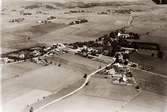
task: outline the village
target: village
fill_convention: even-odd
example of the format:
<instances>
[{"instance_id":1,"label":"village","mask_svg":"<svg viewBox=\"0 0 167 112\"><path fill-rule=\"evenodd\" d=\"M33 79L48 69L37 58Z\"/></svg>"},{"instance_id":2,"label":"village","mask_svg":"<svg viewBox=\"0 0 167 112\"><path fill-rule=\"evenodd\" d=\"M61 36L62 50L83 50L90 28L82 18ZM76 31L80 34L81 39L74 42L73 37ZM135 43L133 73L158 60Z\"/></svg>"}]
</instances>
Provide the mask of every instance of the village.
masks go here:
<instances>
[{"instance_id":1,"label":"village","mask_svg":"<svg viewBox=\"0 0 167 112\"><path fill-rule=\"evenodd\" d=\"M2 65L2 110L5 112L166 112L167 80L167 69L164 68L167 66L167 40L166 31L167 21L165 0L78 0L4 0L1 11L2 21L2 35L0 64Z\"/></svg>"},{"instance_id":2,"label":"village","mask_svg":"<svg viewBox=\"0 0 167 112\"><path fill-rule=\"evenodd\" d=\"M1 60L2 62L7 64L10 63L21 62L28 61L28 60L35 63L40 64L44 66L47 66L49 64L46 59L46 57L47 57L51 56L55 54L59 55L63 53L64 53L66 52L62 50L66 47L63 44L59 43L56 44L51 46L37 46L25 49L22 49L17 51L9 52L11 53L2 54L2 58Z\"/></svg>"},{"instance_id":3,"label":"village","mask_svg":"<svg viewBox=\"0 0 167 112\"><path fill-rule=\"evenodd\" d=\"M47 66L54 63L50 62L46 59L54 55L61 55L65 53L69 53L74 55L78 55L86 58L93 59L97 59L102 55L111 57L114 59L114 63L109 67L102 71L101 71L105 78L110 78L112 79L112 83L116 84L131 85L135 85L135 88L139 88L130 70L131 67L135 68L139 68L150 71L148 70L152 69L148 67L144 68L145 67L134 62L130 61L130 55L135 52L139 53L143 53L151 57L159 58L163 58L163 55L160 49L158 44L154 43L150 43L136 42L135 41L140 39L140 37L138 34L131 32L126 32L124 28L122 28L100 37L94 41L83 42L69 43L71 44L56 43L52 45L48 46L37 46L29 48L11 52L4 54L2 54L1 62L5 63L6 64L11 63L15 63L29 61L43 66ZM61 66L61 63L59 63L58 66ZM133 40L133 41L129 41L129 40Z\"/></svg>"},{"instance_id":4,"label":"village","mask_svg":"<svg viewBox=\"0 0 167 112\"><path fill-rule=\"evenodd\" d=\"M72 48L73 48L73 51L75 48L75 52L83 56L88 57L95 56L99 54L102 54L108 56L115 56L116 52L122 51L127 52L125 51L131 52L135 52L135 51L139 53L154 57L159 58L163 58L163 54L161 50L160 49L159 45L155 43L142 42L134 41L140 39L138 34L131 32L125 32L125 30L123 29L119 29L115 31L108 34L106 34L100 37L94 41L80 42L72 43L68 45Z\"/></svg>"}]
</instances>

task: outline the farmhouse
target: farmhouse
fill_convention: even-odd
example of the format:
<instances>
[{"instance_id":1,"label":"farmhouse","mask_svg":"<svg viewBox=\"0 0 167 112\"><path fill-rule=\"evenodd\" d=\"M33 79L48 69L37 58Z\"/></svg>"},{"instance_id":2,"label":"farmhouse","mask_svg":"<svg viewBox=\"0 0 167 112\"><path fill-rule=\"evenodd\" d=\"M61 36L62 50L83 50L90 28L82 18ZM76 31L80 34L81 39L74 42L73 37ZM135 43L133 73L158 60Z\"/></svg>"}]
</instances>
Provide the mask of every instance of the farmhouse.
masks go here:
<instances>
[{"instance_id":1,"label":"farmhouse","mask_svg":"<svg viewBox=\"0 0 167 112\"><path fill-rule=\"evenodd\" d=\"M49 20L40 20L38 21L37 22L37 23L42 24L47 24L52 22Z\"/></svg>"}]
</instances>

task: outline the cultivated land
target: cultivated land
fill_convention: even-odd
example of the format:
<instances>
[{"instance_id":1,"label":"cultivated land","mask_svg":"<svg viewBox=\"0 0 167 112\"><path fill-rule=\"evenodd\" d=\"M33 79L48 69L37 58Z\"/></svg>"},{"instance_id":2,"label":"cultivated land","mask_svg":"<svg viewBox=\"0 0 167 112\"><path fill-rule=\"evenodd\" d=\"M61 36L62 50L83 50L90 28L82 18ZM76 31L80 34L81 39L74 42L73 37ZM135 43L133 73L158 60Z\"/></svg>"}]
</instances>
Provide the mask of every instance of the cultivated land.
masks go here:
<instances>
[{"instance_id":1,"label":"cultivated land","mask_svg":"<svg viewBox=\"0 0 167 112\"><path fill-rule=\"evenodd\" d=\"M131 60L141 64L154 66L152 72L156 73L154 74L138 70L133 70L134 77L143 90L139 92L134 89L134 87L128 86L113 85L109 79L101 78L95 75L90 79L90 83L79 92L47 107L41 110L41 112L101 112L105 111L114 112L166 112L167 102L167 71L166 67L167 63L167 31L166 33L167 25L167 5L156 5L150 0L146 2L138 0L125 0L127 1L106 0L107 3L99 3L95 0L89 1L91 0L73 2L65 0L56 0L56 2L52 0L48 2L26 1L21 1L6 2L3 0L2 9L1 13L2 17L1 40L1 49L2 53L13 51L19 49L26 48L38 45L50 45L57 42L68 43L94 40L105 34L120 28L127 26L127 30L137 33L141 35L140 41L149 42L157 42L164 53L164 59L159 59L137 54L132 55ZM20 112L25 109L26 105L35 103L39 100L56 93L59 95L50 98L53 100L58 98L60 93L62 94L67 93L80 86L83 81L84 74L89 74L97 69L99 65L104 66L107 64L68 53L61 55L54 55L46 59L54 64L47 66L43 66L29 62L18 63L6 65L3 65L2 70L2 94L3 112ZM88 23L73 25L69 25L70 22L82 18L87 19ZM56 18L51 23L45 24L39 24L38 21L45 20L50 16L55 16ZM14 23L8 22L12 19L16 19L18 18L24 18L24 21L19 23ZM116 13L115 10L128 10L131 9L131 13ZM32 15L21 15L20 12L25 12L32 13ZM72 13L73 9L74 11L85 10L81 13ZM106 14L99 14L102 12L109 12ZM61 63L60 67L56 66Z\"/></svg>"}]
</instances>

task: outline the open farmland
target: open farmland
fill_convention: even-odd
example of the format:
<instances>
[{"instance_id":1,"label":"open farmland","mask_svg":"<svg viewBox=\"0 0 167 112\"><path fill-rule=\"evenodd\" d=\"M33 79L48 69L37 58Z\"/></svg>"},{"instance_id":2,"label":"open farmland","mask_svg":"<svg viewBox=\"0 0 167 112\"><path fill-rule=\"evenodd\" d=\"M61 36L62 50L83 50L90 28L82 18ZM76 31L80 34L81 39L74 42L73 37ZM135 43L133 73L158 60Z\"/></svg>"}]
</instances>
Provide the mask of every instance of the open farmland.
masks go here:
<instances>
[{"instance_id":1,"label":"open farmland","mask_svg":"<svg viewBox=\"0 0 167 112\"><path fill-rule=\"evenodd\" d=\"M38 107L40 112L167 112L167 69L166 71L167 62L167 5L157 5L151 0L73 0L48 0L44 1L38 0L2 0L1 17L2 17L1 34L1 44L0 42L2 58L5 53L12 55L11 51L15 51L23 62L17 62L18 60L13 60L16 61L2 64L2 85L2 106L4 112L30 112L29 108L33 107L35 112ZM113 84L112 79L114 77L100 76L100 73L91 74L115 61L115 56L105 55L105 52L95 56L84 54L83 49L90 49L86 46L79 47L77 46L72 46L73 43L78 42L93 42L98 43L99 38L123 28L127 31L139 35L140 39L132 39L129 41L156 43L159 47L163 54L163 58L159 58L138 53L138 50L130 55L130 60L140 66L152 68L148 70L143 70L139 68L133 68L129 69L132 73L136 82L134 85L129 85ZM26 60L22 49L28 49L32 57ZM35 47L40 45L42 50L39 50ZM120 78L119 83L124 79ZM45 65L40 63L42 60ZM128 65L121 68L125 69ZM81 87L83 87L77 91L76 90ZM90 48L94 50L94 47Z\"/></svg>"}]
</instances>

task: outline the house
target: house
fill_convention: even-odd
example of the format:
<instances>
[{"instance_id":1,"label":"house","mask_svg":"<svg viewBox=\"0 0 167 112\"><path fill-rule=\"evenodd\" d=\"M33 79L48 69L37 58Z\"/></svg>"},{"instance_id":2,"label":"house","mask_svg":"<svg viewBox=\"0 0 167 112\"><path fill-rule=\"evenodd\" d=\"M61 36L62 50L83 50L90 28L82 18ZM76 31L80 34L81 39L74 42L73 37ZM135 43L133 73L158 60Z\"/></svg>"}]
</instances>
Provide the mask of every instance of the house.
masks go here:
<instances>
[{"instance_id":1,"label":"house","mask_svg":"<svg viewBox=\"0 0 167 112\"><path fill-rule=\"evenodd\" d=\"M42 24L47 24L52 22L49 20L40 20L38 21L37 22L37 23Z\"/></svg>"},{"instance_id":2,"label":"house","mask_svg":"<svg viewBox=\"0 0 167 112\"><path fill-rule=\"evenodd\" d=\"M126 39L131 36L127 33L124 33L118 32L118 35L116 36L121 37Z\"/></svg>"},{"instance_id":3,"label":"house","mask_svg":"<svg viewBox=\"0 0 167 112\"><path fill-rule=\"evenodd\" d=\"M112 75L114 75L116 73L115 69L111 68L113 69L106 70L107 74Z\"/></svg>"},{"instance_id":4,"label":"house","mask_svg":"<svg viewBox=\"0 0 167 112\"><path fill-rule=\"evenodd\" d=\"M69 48L71 49L68 49L68 52L73 54L77 54L77 53L81 52L82 49L81 48L73 49Z\"/></svg>"},{"instance_id":5,"label":"house","mask_svg":"<svg viewBox=\"0 0 167 112\"><path fill-rule=\"evenodd\" d=\"M10 63L16 61L13 59L11 59L7 57L3 58L0 60L4 63Z\"/></svg>"},{"instance_id":6,"label":"house","mask_svg":"<svg viewBox=\"0 0 167 112\"><path fill-rule=\"evenodd\" d=\"M58 44L53 44L56 45L58 49L63 49L67 47L62 43L56 43Z\"/></svg>"},{"instance_id":7,"label":"house","mask_svg":"<svg viewBox=\"0 0 167 112\"><path fill-rule=\"evenodd\" d=\"M24 59L25 58L25 54L23 53L19 55L19 58Z\"/></svg>"}]
</instances>

